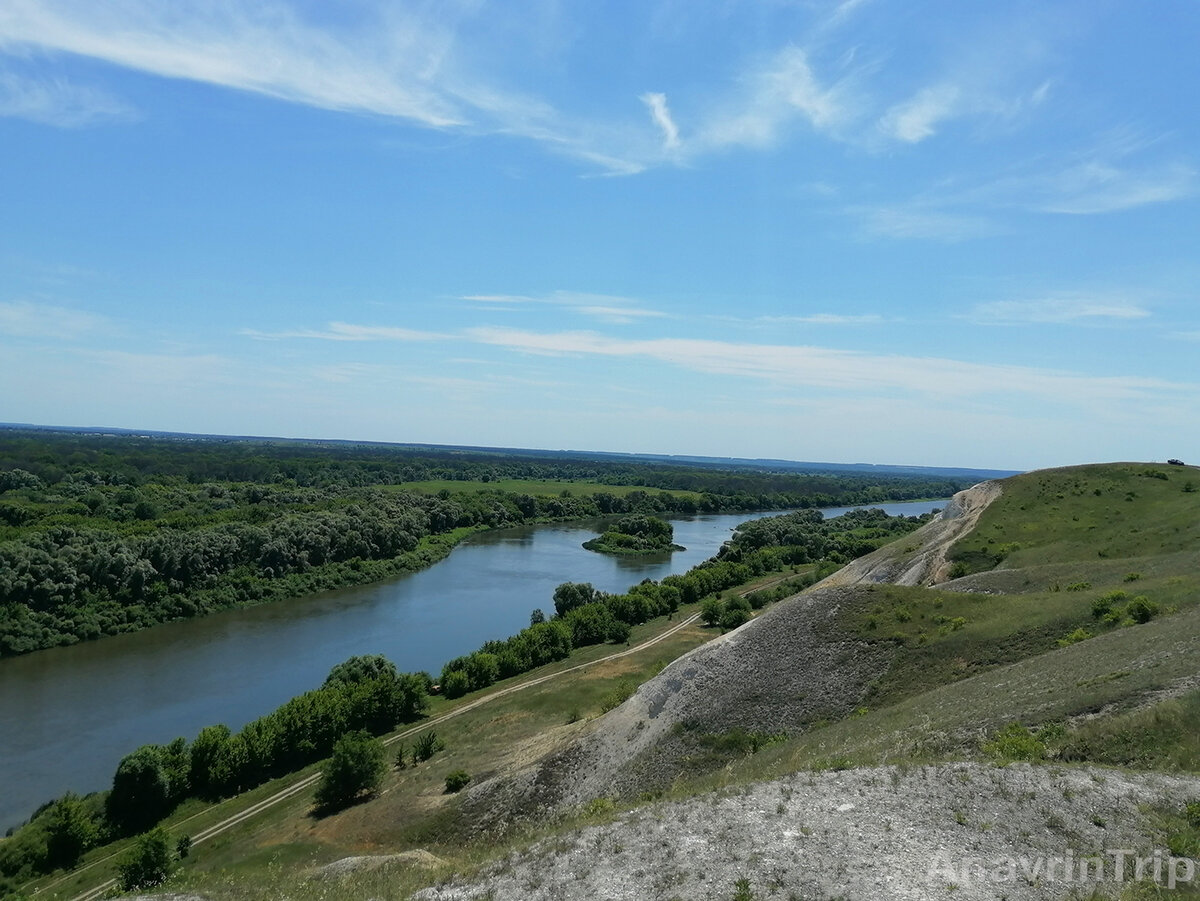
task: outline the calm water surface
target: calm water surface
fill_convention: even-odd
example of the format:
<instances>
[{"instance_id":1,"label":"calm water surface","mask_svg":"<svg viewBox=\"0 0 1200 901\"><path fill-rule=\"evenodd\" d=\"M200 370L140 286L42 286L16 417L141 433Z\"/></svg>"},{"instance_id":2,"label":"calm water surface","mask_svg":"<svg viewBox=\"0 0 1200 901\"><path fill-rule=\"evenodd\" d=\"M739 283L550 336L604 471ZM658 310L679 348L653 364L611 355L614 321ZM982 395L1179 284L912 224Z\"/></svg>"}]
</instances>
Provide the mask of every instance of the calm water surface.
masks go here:
<instances>
[{"instance_id":1,"label":"calm water surface","mask_svg":"<svg viewBox=\"0 0 1200 901\"><path fill-rule=\"evenodd\" d=\"M429 569L385 582L159 626L140 632L0 661L0 830L24 820L39 803L70 790L82 793L107 788L120 757L142 744L193 736L205 725L223 722L235 730L302 692L318 687L332 666L355 654L383 653L403 670L437 673L448 659L475 650L486 640L504 638L527 626L534 607L553 613L552 590L563 581L589 582L604 591L619 592L642 580L683 572L714 554L738 524L771 513L698 516L674 519L675 541L688 549L660 558L626 559L588 552L580 544L596 534L586 523L529 526L479 533ZM893 514L915 515L945 505L940 501L878 505ZM826 509L832 517L852 508Z\"/></svg>"}]
</instances>

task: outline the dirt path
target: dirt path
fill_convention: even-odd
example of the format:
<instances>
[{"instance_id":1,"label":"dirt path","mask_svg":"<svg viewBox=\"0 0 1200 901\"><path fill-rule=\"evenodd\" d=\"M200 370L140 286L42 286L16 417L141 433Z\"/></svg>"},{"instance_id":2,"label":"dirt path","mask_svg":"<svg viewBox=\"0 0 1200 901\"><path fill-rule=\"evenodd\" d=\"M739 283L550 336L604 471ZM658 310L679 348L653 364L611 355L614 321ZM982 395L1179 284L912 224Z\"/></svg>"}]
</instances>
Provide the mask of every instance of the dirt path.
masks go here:
<instances>
[{"instance_id":1,"label":"dirt path","mask_svg":"<svg viewBox=\"0 0 1200 901\"><path fill-rule=\"evenodd\" d=\"M592 666L632 655L657 644L697 621L700 615L696 612L664 632L637 645L612 654L504 688L470 702L444 714L416 725L384 739L383 744L389 745L506 696ZM293 797L314 785L322 774L318 771L302 778L272 795L205 829L192 836L193 847L211 839L266 810ZM116 879L109 879L104 883L73 897L70 901L95 901L118 884ZM122 852L114 852L72 872L43 888L38 894L45 894L63 881L110 860ZM213 810L216 804L176 824L176 828Z\"/></svg>"}]
</instances>

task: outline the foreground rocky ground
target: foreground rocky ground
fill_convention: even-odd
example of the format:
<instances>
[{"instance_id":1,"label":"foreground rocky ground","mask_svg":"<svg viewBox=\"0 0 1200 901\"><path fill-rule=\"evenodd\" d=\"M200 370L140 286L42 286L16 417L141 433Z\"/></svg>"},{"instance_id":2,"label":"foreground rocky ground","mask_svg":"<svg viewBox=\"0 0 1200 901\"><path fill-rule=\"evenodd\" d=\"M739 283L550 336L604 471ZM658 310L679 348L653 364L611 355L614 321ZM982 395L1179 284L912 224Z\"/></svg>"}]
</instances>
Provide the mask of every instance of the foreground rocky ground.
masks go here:
<instances>
[{"instance_id":1,"label":"foreground rocky ground","mask_svg":"<svg viewBox=\"0 0 1200 901\"><path fill-rule=\"evenodd\" d=\"M1173 868L1155 837L1154 808L1177 809L1185 800L1200 795L1200 779L1126 773L1107 769L956 764L902 769L887 767L795 775L730 793L644 807L608 824L574 831L508 856L474 881L441 885L417 895L425 901L562 901L566 899L863 899L1007 899L1013 901L1089 897L1098 886L1115 895L1120 885L1117 860L1124 861L1124 882L1134 881L1134 853L1149 859L1160 848L1159 878L1164 887ZM1179 881L1188 875L1182 860L1173 869ZM1079 866L1093 855L1085 879ZM1141 875L1153 880L1153 861Z\"/></svg>"}]
</instances>

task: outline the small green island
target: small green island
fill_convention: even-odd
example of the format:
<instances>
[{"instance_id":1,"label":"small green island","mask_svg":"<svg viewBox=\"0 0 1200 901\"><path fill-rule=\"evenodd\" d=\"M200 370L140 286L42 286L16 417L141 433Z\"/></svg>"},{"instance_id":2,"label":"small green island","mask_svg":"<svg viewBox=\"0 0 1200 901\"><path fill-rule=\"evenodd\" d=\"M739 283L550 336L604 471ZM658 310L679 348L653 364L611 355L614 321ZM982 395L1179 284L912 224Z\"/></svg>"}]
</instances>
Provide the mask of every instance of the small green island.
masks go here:
<instances>
[{"instance_id":1,"label":"small green island","mask_svg":"<svg viewBox=\"0 0 1200 901\"><path fill-rule=\"evenodd\" d=\"M621 518L598 537L583 543L583 547L596 552L627 556L652 555L684 550L682 546L673 543L673 527L669 522L650 516L636 514Z\"/></svg>"}]
</instances>

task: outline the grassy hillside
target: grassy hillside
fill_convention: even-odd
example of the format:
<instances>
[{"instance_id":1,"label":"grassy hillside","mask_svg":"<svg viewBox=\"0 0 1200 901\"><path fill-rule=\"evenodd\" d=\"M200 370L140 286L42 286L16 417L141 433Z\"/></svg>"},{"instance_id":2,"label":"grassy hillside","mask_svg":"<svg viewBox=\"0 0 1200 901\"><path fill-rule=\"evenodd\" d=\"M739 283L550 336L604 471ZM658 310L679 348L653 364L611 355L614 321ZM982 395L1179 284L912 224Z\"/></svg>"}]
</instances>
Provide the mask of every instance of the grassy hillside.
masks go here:
<instances>
[{"instance_id":1,"label":"grassy hillside","mask_svg":"<svg viewBox=\"0 0 1200 901\"><path fill-rule=\"evenodd\" d=\"M986 738L1013 721L1035 729L1046 726L1046 757L1188 772L1200 771L1198 731L1181 725L1200 703L1200 495L1197 469L1136 464L1105 464L1036 472L1003 480L1003 494L985 510L974 530L956 544L950 555L973 573L934 587L858 586L840 621L847 634L895 649L890 670L867 689L857 715L798 735L745 768L760 777L801 768L889 762L923 762L961 756L985 757Z\"/></svg>"},{"instance_id":2,"label":"grassy hillside","mask_svg":"<svg viewBox=\"0 0 1200 901\"><path fill-rule=\"evenodd\" d=\"M960 575L993 568L1026 569L1049 565L1077 564L1082 575L1094 574L1104 581L1113 569L1105 561L1149 559L1157 560L1200 547L1200 470L1189 467L1129 463L1083 466L1035 472L1003 480L1003 495L985 511L975 531L957 546L951 556L961 564Z\"/></svg>"}]
</instances>

